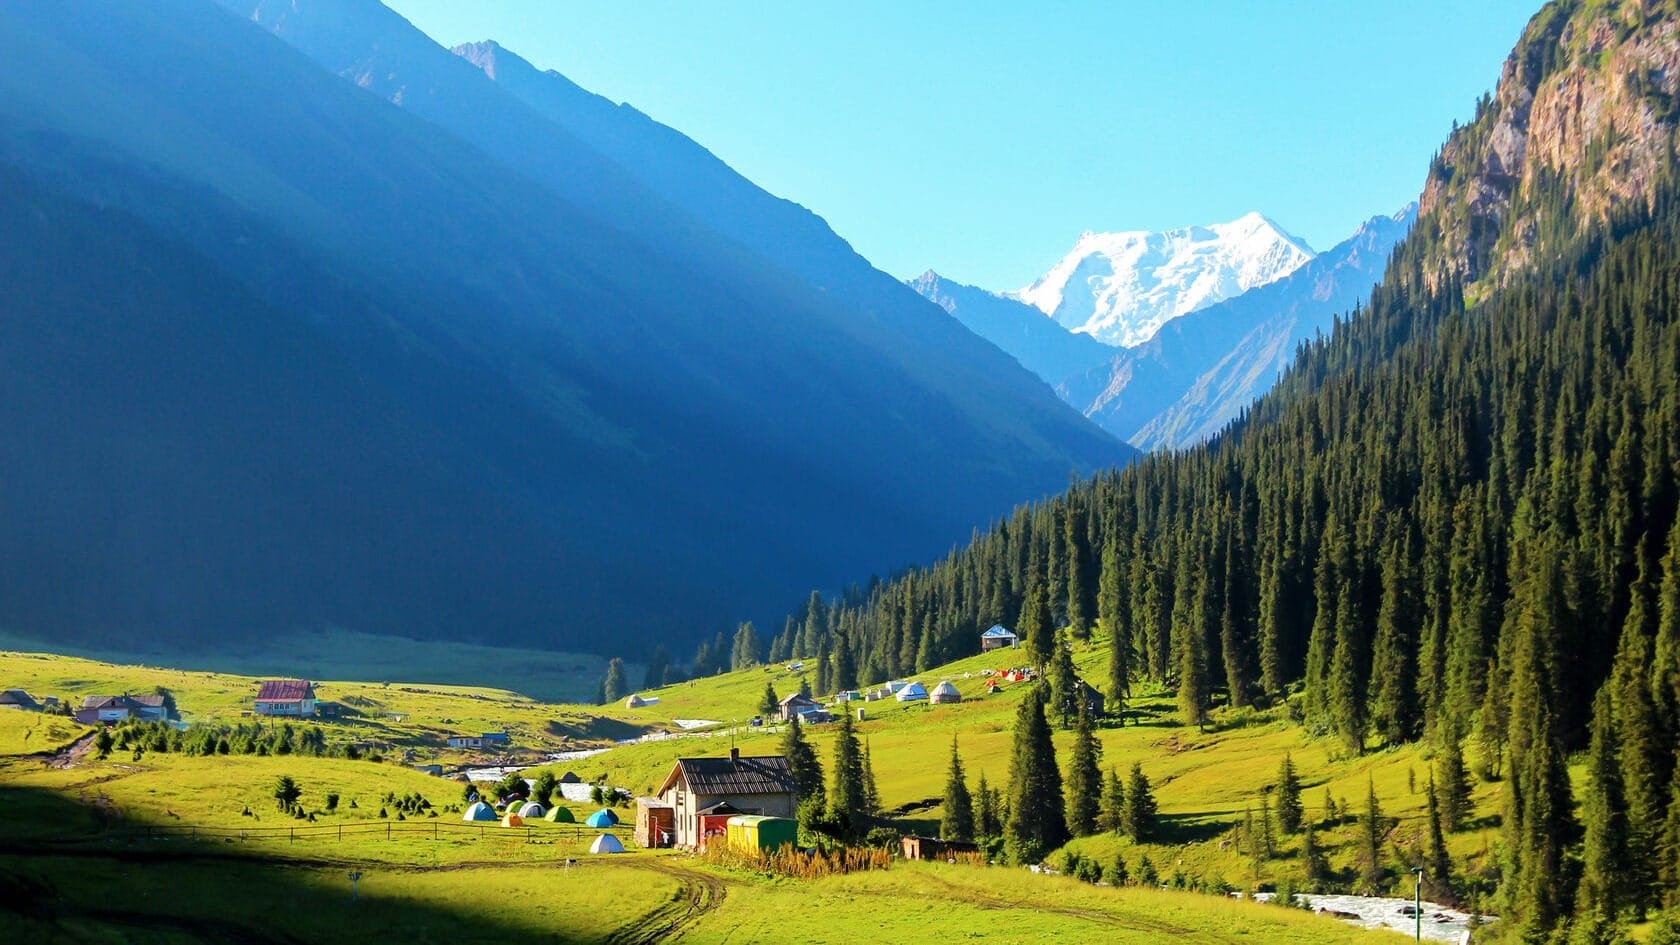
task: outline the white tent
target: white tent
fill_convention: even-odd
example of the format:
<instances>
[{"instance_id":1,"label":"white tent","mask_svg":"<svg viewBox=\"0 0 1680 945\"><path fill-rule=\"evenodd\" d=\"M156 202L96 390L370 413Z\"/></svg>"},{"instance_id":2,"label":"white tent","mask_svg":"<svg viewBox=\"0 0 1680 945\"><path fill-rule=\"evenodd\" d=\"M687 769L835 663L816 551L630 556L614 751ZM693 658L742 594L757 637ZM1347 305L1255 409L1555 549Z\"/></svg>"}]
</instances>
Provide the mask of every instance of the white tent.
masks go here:
<instances>
[{"instance_id":1,"label":"white tent","mask_svg":"<svg viewBox=\"0 0 1680 945\"><path fill-rule=\"evenodd\" d=\"M902 689L906 687L907 683L902 680L891 680L886 683L884 687L889 693L896 694Z\"/></svg>"},{"instance_id":2,"label":"white tent","mask_svg":"<svg viewBox=\"0 0 1680 945\"><path fill-rule=\"evenodd\" d=\"M521 818L530 819L540 819L547 813L541 804L532 801L526 803L519 807L517 813Z\"/></svg>"},{"instance_id":3,"label":"white tent","mask_svg":"<svg viewBox=\"0 0 1680 945\"><path fill-rule=\"evenodd\" d=\"M914 681L905 685L897 691L895 699L899 702L919 701L928 699L928 693L919 681Z\"/></svg>"},{"instance_id":4,"label":"white tent","mask_svg":"<svg viewBox=\"0 0 1680 945\"><path fill-rule=\"evenodd\" d=\"M949 703L960 703L962 698L959 692L953 684L948 681L941 681L931 692L929 701L936 704Z\"/></svg>"},{"instance_id":5,"label":"white tent","mask_svg":"<svg viewBox=\"0 0 1680 945\"><path fill-rule=\"evenodd\" d=\"M590 847L590 852L597 854L609 854L625 852L622 844L617 837L609 833L604 833L597 836Z\"/></svg>"}]
</instances>

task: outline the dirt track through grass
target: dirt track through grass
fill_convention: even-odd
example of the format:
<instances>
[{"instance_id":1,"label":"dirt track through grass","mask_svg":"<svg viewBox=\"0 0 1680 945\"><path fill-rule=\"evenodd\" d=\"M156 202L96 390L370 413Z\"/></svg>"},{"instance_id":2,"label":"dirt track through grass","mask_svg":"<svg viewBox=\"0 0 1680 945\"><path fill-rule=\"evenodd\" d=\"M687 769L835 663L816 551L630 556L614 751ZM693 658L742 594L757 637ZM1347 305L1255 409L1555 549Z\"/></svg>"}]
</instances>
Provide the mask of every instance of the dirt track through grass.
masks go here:
<instances>
[{"instance_id":1,"label":"dirt track through grass","mask_svg":"<svg viewBox=\"0 0 1680 945\"><path fill-rule=\"evenodd\" d=\"M627 863L631 867L668 876L679 881L679 890L670 900L632 924L614 933L607 938L608 945L648 945L674 939L703 916L719 907L727 895L727 887L723 880L715 876L668 862L643 861Z\"/></svg>"}]
</instances>

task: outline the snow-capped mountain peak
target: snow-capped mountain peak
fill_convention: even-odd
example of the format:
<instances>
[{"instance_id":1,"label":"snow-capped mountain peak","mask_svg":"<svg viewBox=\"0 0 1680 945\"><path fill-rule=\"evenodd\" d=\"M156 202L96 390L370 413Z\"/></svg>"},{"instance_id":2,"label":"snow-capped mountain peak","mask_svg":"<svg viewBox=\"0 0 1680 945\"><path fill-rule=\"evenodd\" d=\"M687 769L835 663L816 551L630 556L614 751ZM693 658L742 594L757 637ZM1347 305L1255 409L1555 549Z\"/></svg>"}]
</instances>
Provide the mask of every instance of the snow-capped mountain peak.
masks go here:
<instances>
[{"instance_id":1,"label":"snow-capped mountain peak","mask_svg":"<svg viewBox=\"0 0 1680 945\"><path fill-rule=\"evenodd\" d=\"M1032 285L1008 295L1035 307L1064 326L1113 345L1132 346L1148 340L1167 321L1282 278L1314 257L1313 249L1263 215L1253 211L1231 222L1163 231L1088 232L1081 235L1071 252Z\"/></svg>"}]
</instances>

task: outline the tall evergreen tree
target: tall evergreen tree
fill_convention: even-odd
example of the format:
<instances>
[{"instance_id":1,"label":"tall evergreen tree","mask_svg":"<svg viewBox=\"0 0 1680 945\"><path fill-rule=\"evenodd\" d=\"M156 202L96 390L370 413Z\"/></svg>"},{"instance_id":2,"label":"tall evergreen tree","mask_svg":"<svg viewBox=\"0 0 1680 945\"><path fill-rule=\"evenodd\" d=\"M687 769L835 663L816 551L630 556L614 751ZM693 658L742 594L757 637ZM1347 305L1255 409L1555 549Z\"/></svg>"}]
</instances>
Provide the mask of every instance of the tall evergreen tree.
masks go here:
<instances>
[{"instance_id":1,"label":"tall evergreen tree","mask_svg":"<svg viewBox=\"0 0 1680 945\"><path fill-rule=\"evenodd\" d=\"M869 818L877 817L880 811L878 788L873 768L869 743L866 739L863 744L862 759L863 784L864 788L864 813Z\"/></svg>"},{"instance_id":2,"label":"tall evergreen tree","mask_svg":"<svg viewBox=\"0 0 1680 945\"><path fill-rule=\"evenodd\" d=\"M1439 764L1442 820L1444 829L1451 833L1460 830L1472 808L1470 776L1465 764L1461 742L1455 737L1449 737L1441 753Z\"/></svg>"},{"instance_id":3,"label":"tall evergreen tree","mask_svg":"<svg viewBox=\"0 0 1680 945\"><path fill-rule=\"evenodd\" d=\"M1596 911L1604 915L1616 915L1631 898L1627 884L1633 864L1627 844L1627 824L1616 737L1608 685L1600 689L1593 706L1592 733L1587 759L1589 786L1582 805L1585 832L1582 856L1583 864L1578 906L1585 913Z\"/></svg>"},{"instance_id":4,"label":"tall evergreen tree","mask_svg":"<svg viewBox=\"0 0 1680 945\"><path fill-rule=\"evenodd\" d=\"M1397 538L1387 547L1382 568L1382 593L1372 654L1370 716L1379 734L1391 745L1409 741L1417 736L1421 715L1416 686L1417 674L1415 628L1420 621L1412 572L1412 546L1410 541Z\"/></svg>"},{"instance_id":5,"label":"tall evergreen tree","mask_svg":"<svg viewBox=\"0 0 1680 945\"><path fill-rule=\"evenodd\" d=\"M650 656L646 671L643 678L642 689L656 689L665 685L666 675L671 663L671 656L669 651L662 643L655 646Z\"/></svg>"},{"instance_id":6,"label":"tall evergreen tree","mask_svg":"<svg viewBox=\"0 0 1680 945\"><path fill-rule=\"evenodd\" d=\"M759 703L758 710L761 717L767 719L774 719L779 715L780 701L772 683L767 681L764 692Z\"/></svg>"},{"instance_id":7,"label":"tall evergreen tree","mask_svg":"<svg viewBox=\"0 0 1680 945\"><path fill-rule=\"evenodd\" d=\"M861 836L868 822L867 790L861 750L849 713L841 713L838 717L832 765L832 785L828 797L829 818L838 826L842 836L851 839Z\"/></svg>"},{"instance_id":8,"label":"tall evergreen tree","mask_svg":"<svg viewBox=\"0 0 1680 945\"><path fill-rule=\"evenodd\" d=\"M988 785L984 772L982 771L974 794L975 804L975 825L976 836L980 838L994 838L1002 835L1003 825L995 789Z\"/></svg>"},{"instance_id":9,"label":"tall evergreen tree","mask_svg":"<svg viewBox=\"0 0 1680 945\"><path fill-rule=\"evenodd\" d=\"M1068 642L1058 630L1052 637L1054 651L1050 659L1050 693L1055 713L1062 728L1067 728L1077 716L1085 701Z\"/></svg>"},{"instance_id":10,"label":"tall evergreen tree","mask_svg":"<svg viewBox=\"0 0 1680 945\"><path fill-rule=\"evenodd\" d=\"M1064 843L1068 837L1065 818L1061 777L1044 709L1047 694L1040 685L1020 702L1014 726L1014 742L1010 777L1009 818L1006 828L1006 840L1011 859L1018 864L1040 863L1045 854Z\"/></svg>"},{"instance_id":11,"label":"tall evergreen tree","mask_svg":"<svg viewBox=\"0 0 1680 945\"><path fill-rule=\"evenodd\" d=\"M1426 861L1424 865L1426 881L1433 899L1449 902L1453 901L1451 871L1452 867L1451 858L1446 843L1437 785L1432 773L1427 784L1426 819L1429 832Z\"/></svg>"},{"instance_id":12,"label":"tall evergreen tree","mask_svg":"<svg viewBox=\"0 0 1680 945\"><path fill-rule=\"evenodd\" d=\"M610 703L625 698L628 694L628 685L625 664L621 658L614 657L609 662L601 690L602 699L603 703Z\"/></svg>"},{"instance_id":13,"label":"tall evergreen tree","mask_svg":"<svg viewBox=\"0 0 1680 945\"><path fill-rule=\"evenodd\" d=\"M1134 762L1130 772L1120 817L1121 831L1135 842L1146 842L1154 838L1156 830L1157 806L1150 783L1139 763Z\"/></svg>"},{"instance_id":14,"label":"tall evergreen tree","mask_svg":"<svg viewBox=\"0 0 1680 945\"><path fill-rule=\"evenodd\" d=\"M974 839L975 831L975 821L972 799L968 790L956 739L953 735L950 764L945 790L940 832L941 837L948 840L967 841Z\"/></svg>"},{"instance_id":15,"label":"tall evergreen tree","mask_svg":"<svg viewBox=\"0 0 1680 945\"><path fill-rule=\"evenodd\" d=\"M1070 833L1076 837L1090 835L1096 828L1102 788L1099 764L1101 748L1094 735L1094 722L1086 702L1080 699L1075 730L1075 740L1065 781L1067 808L1067 825Z\"/></svg>"},{"instance_id":16,"label":"tall evergreen tree","mask_svg":"<svg viewBox=\"0 0 1680 945\"><path fill-rule=\"evenodd\" d=\"M1385 873L1382 857L1382 844L1388 830L1387 818L1382 814L1374 789L1374 782L1368 782L1368 794L1365 812L1359 817L1358 859L1361 888L1369 895L1378 895L1382 889Z\"/></svg>"},{"instance_id":17,"label":"tall evergreen tree","mask_svg":"<svg viewBox=\"0 0 1680 945\"><path fill-rule=\"evenodd\" d=\"M1292 834L1300 828L1304 815L1304 810L1301 798L1302 785L1294 766L1290 755L1287 751L1280 765L1277 786L1277 800L1276 807L1278 823L1284 833Z\"/></svg>"},{"instance_id":18,"label":"tall evergreen tree","mask_svg":"<svg viewBox=\"0 0 1680 945\"><path fill-rule=\"evenodd\" d=\"M850 640L846 634L835 632L833 681L836 691L857 690L859 682L857 666L852 652Z\"/></svg>"},{"instance_id":19,"label":"tall evergreen tree","mask_svg":"<svg viewBox=\"0 0 1680 945\"><path fill-rule=\"evenodd\" d=\"M1108 696L1111 713L1123 720L1125 716L1125 702L1129 698L1132 650L1133 644L1129 617L1123 605L1124 571L1120 556L1119 538L1109 534L1102 550L1097 608L1097 619L1109 633Z\"/></svg>"},{"instance_id":20,"label":"tall evergreen tree","mask_svg":"<svg viewBox=\"0 0 1680 945\"><path fill-rule=\"evenodd\" d=\"M1067 612L1069 632L1076 639L1084 640L1088 637L1095 614L1096 580L1092 573L1091 551L1088 530L1088 517L1082 502L1076 498L1070 504L1064 519L1064 541L1067 557Z\"/></svg>"},{"instance_id":21,"label":"tall evergreen tree","mask_svg":"<svg viewBox=\"0 0 1680 945\"><path fill-rule=\"evenodd\" d=\"M1053 627L1048 611L1047 594L1043 580L1036 575L1029 573L1024 603L1017 624L1017 632L1028 657L1034 665L1042 668L1053 655L1054 649L1051 636Z\"/></svg>"},{"instance_id":22,"label":"tall evergreen tree","mask_svg":"<svg viewBox=\"0 0 1680 945\"><path fill-rule=\"evenodd\" d=\"M1121 828L1125 796L1123 783L1115 769L1110 768L1105 775L1097 825L1099 831L1106 833L1118 833Z\"/></svg>"},{"instance_id":23,"label":"tall evergreen tree","mask_svg":"<svg viewBox=\"0 0 1680 945\"><path fill-rule=\"evenodd\" d=\"M781 752L788 761L801 803L814 799L815 806L819 809L826 807L826 795L823 770L815 750L805 738L798 717L793 716L784 730Z\"/></svg>"},{"instance_id":24,"label":"tall evergreen tree","mask_svg":"<svg viewBox=\"0 0 1680 945\"><path fill-rule=\"evenodd\" d=\"M740 670L759 665L761 660L761 646L757 629L750 620L738 625L733 641L731 653L731 669Z\"/></svg>"}]
</instances>

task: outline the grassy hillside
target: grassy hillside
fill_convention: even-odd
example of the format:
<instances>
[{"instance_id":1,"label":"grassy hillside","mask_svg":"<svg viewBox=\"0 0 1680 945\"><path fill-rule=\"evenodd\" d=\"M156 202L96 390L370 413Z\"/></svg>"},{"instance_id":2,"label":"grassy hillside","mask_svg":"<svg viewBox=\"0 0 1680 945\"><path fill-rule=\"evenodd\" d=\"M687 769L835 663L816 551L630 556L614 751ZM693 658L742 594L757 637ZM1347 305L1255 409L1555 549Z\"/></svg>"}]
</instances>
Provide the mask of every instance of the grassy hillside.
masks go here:
<instances>
[{"instance_id":1,"label":"grassy hillside","mask_svg":"<svg viewBox=\"0 0 1680 945\"><path fill-rule=\"evenodd\" d=\"M501 941L525 941L565 928L563 941L655 941L638 935L676 923L689 941L855 941L872 935L929 931L1007 941L1154 941L1167 934L1195 941L1343 942L1367 935L1305 913L1193 893L1102 888L1014 869L900 863L883 872L797 881L731 871L665 851L602 857L586 853L595 831L541 822L522 829L460 824L461 785L395 763L327 757L238 755L200 757L154 752L50 756L87 731L63 718L0 712L0 853L0 902L33 901L25 929L44 941L119 941L142 930L150 940L352 941L378 928L438 941L495 930ZM1236 826L1289 751L1303 777L1309 817L1317 817L1325 793L1357 809L1372 784L1386 814L1399 819L1386 847L1398 871L1403 848L1419 836L1429 761L1417 747L1350 758L1273 712L1227 713L1204 733L1178 723L1168 694L1135 699L1127 725L1103 728L1104 768L1141 762L1154 783L1165 821L1161 842L1138 847L1111 835L1077 839L1070 848L1106 862L1118 852L1134 865L1146 853L1162 873L1247 888L1298 874L1298 837L1281 840L1281 856L1257 873L1235 844ZM731 741L747 753L776 751L781 734L747 727L768 682L781 694L797 688L800 674L773 665L656 690L657 704L638 709L543 703L509 691L417 684L322 682L321 696L364 707L368 716L325 725L331 742L380 735L422 757L469 764L473 756L431 747L442 731L506 728L538 747L605 745L625 733L677 730L674 719L714 719L716 729L612 748L599 755L553 766L645 794L679 756L721 754ZM883 804L903 829L936 833L951 738L957 735L971 779L1006 784L1011 721L1024 684L987 697L983 672L1017 663L1020 653L1004 651L959 661L923 678L927 686L949 678L966 697L960 705L865 703L860 733L868 742ZM114 664L43 654L0 653L0 684L68 698L95 691L169 689L190 720L235 722L244 717L257 677ZM1498 785L1478 785L1476 826L1450 839L1457 861L1475 866L1486 853ZM1351 818L1320 833L1336 867L1351 865L1354 828ZM311 822L279 812L272 791L281 774L295 778ZM1096 677L1105 648L1100 637L1076 656L1082 673ZM435 811L399 816L391 796L423 796ZM349 907L346 873L360 870L362 902ZM832 735L817 725L808 730L826 763ZM239 900L238 921L204 904ZM137 862L149 864L137 881L117 883ZM1064 763L1070 735L1057 733ZM121 893L98 893L108 879Z\"/></svg>"}]
</instances>

